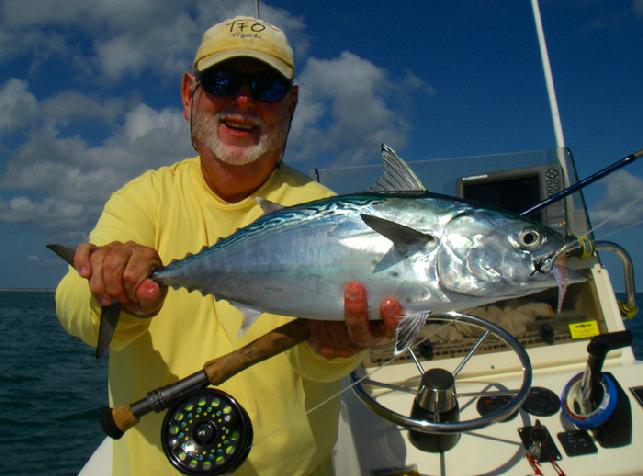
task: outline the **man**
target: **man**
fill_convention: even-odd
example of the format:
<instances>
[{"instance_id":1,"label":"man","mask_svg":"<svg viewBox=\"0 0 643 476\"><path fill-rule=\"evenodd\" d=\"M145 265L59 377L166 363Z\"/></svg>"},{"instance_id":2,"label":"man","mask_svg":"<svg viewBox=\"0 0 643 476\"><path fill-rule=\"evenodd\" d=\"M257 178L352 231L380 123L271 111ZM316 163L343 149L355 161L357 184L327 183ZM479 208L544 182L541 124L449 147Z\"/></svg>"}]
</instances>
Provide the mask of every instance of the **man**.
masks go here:
<instances>
[{"instance_id":1,"label":"man","mask_svg":"<svg viewBox=\"0 0 643 476\"><path fill-rule=\"evenodd\" d=\"M229 303L192 292L162 289L148 278L154 268L210 245L260 217L261 211L254 198L258 196L287 206L331 195L327 189L280 163L298 97L298 87L292 84L294 69L291 49L283 32L269 23L249 17L236 17L213 26L204 35L194 61L194 73L184 73L181 88L184 118L190 123L193 144L199 156L139 176L111 196L88 242L77 247L74 265L57 288L57 313L64 328L93 346L97 342L99 306L118 300L124 308L112 342L109 363L110 405L138 400L150 390L177 381L198 369L206 361L238 348L292 318L265 315L242 337L238 335L240 312ZM368 348L385 329L368 324L364 289L357 283L348 283L345 295L345 323L312 321L309 341L236 375L220 387L246 408L253 423L255 446L237 474L285 475L330 474L330 453L335 440L339 402L336 398L310 414L306 412L338 391L338 380L355 367L361 357L356 350ZM161 414L143 416L139 424L114 445L113 475L166 475L175 472L162 454L160 440ZM400 309L394 299L381 303L382 316L392 329Z\"/></svg>"}]
</instances>

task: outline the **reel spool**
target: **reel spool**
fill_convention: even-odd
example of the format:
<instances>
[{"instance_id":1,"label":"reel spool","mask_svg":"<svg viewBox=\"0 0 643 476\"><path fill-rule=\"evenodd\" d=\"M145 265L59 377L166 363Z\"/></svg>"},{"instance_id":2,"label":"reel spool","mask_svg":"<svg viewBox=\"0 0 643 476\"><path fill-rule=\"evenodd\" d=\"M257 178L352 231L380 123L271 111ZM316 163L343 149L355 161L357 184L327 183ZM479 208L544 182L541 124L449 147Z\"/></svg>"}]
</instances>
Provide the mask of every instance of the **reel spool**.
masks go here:
<instances>
[{"instance_id":1,"label":"reel spool","mask_svg":"<svg viewBox=\"0 0 643 476\"><path fill-rule=\"evenodd\" d=\"M232 473L247 459L253 437L253 431L251 422L245 409L229 395L217 389L207 388L195 391L178 400L168 411L164 419L161 431L161 437L163 449L170 463L182 473L192 475L215 475Z\"/></svg>"}]
</instances>

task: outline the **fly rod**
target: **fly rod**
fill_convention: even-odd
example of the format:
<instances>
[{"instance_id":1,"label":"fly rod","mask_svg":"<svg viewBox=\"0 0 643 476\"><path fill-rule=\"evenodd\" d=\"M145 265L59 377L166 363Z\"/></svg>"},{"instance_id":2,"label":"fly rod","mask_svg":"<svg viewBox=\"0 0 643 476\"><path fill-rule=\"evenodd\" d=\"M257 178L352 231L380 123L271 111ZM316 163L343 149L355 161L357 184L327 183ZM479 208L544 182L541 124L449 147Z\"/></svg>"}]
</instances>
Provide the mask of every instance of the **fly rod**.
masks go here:
<instances>
[{"instance_id":1,"label":"fly rod","mask_svg":"<svg viewBox=\"0 0 643 476\"><path fill-rule=\"evenodd\" d=\"M643 148L619 160L605 168L600 170L588 177L579 181L563 190L534 205L520 214L520 215L525 216L540 210L555 202L560 200L573 193L623 167L632 163L643 155Z\"/></svg>"}]
</instances>

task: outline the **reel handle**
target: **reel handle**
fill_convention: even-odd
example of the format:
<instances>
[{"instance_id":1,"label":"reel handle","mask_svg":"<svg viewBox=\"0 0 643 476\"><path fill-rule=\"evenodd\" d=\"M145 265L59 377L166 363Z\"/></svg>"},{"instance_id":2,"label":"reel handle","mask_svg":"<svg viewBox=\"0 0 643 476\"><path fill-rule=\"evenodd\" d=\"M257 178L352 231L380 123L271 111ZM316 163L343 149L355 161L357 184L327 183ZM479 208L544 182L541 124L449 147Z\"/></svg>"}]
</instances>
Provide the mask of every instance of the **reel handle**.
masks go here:
<instances>
[{"instance_id":1,"label":"reel handle","mask_svg":"<svg viewBox=\"0 0 643 476\"><path fill-rule=\"evenodd\" d=\"M153 410L159 412L167 408L177 399L194 390L212 385L219 385L238 373L257 363L270 358L302 342L308 338L310 330L308 320L298 318L272 330L243 347L205 363L203 369L177 382L154 390L142 399L132 403L104 409L101 419L101 425L105 433L113 439L120 439L126 431L136 425L141 417Z\"/></svg>"}]
</instances>

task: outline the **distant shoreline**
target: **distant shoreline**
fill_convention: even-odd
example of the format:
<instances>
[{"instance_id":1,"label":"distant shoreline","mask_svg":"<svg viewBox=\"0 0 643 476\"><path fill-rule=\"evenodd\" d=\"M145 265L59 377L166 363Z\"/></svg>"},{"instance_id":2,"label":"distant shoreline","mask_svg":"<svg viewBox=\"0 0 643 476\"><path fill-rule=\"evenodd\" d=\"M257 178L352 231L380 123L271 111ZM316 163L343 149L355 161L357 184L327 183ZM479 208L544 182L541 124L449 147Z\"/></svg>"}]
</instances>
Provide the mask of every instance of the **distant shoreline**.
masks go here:
<instances>
[{"instance_id":1,"label":"distant shoreline","mask_svg":"<svg viewBox=\"0 0 643 476\"><path fill-rule=\"evenodd\" d=\"M0 288L0 292L55 292L55 289L41 288Z\"/></svg>"}]
</instances>

